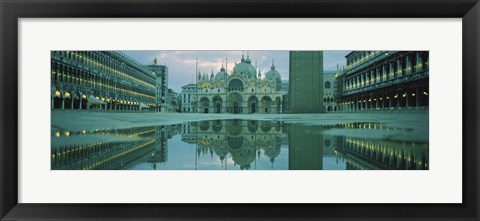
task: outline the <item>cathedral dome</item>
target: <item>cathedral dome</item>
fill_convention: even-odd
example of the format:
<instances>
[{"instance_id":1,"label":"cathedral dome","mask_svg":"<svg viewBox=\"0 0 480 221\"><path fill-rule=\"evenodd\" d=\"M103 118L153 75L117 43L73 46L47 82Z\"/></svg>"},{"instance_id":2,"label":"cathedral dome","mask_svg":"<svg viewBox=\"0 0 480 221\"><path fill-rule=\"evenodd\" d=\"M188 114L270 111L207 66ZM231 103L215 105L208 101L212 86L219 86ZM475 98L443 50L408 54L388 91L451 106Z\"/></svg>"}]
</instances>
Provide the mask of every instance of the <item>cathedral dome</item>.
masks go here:
<instances>
[{"instance_id":1,"label":"cathedral dome","mask_svg":"<svg viewBox=\"0 0 480 221\"><path fill-rule=\"evenodd\" d=\"M271 70L266 73L265 75L266 79L270 80L274 80L281 81L281 77L280 73L276 70L275 71L275 67L273 63L272 62Z\"/></svg>"},{"instance_id":2,"label":"cathedral dome","mask_svg":"<svg viewBox=\"0 0 480 221\"><path fill-rule=\"evenodd\" d=\"M275 145L277 146L269 146L269 147L265 149L265 155L269 157L270 159L274 159L279 156L279 155L281 151L281 149L280 145Z\"/></svg>"},{"instance_id":3,"label":"cathedral dome","mask_svg":"<svg viewBox=\"0 0 480 221\"><path fill-rule=\"evenodd\" d=\"M255 150L251 149L246 149L239 153L232 153L232 159L234 163L240 166L240 169L244 170L244 169L248 170L250 168L250 164L254 162L255 160L256 155L255 154Z\"/></svg>"},{"instance_id":4,"label":"cathedral dome","mask_svg":"<svg viewBox=\"0 0 480 221\"><path fill-rule=\"evenodd\" d=\"M226 79L228 75L224 67L222 65L222 67L219 72L215 75L215 80L224 80Z\"/></svg>"},{"instance_id":5,"label":"cathedral dome","mask_svg":"<svg viewBox=\"0 0 480 221\"><path fill-rule=\"evenodd\" d=\"M252 77L255 78L256 76L256 68L251 65L251 61L247 56L247 59L243 59L245 58L242 56L241 62L235 65L235 66L232 72L242 74L248 77Z\"/></svg>"}]
</instances>

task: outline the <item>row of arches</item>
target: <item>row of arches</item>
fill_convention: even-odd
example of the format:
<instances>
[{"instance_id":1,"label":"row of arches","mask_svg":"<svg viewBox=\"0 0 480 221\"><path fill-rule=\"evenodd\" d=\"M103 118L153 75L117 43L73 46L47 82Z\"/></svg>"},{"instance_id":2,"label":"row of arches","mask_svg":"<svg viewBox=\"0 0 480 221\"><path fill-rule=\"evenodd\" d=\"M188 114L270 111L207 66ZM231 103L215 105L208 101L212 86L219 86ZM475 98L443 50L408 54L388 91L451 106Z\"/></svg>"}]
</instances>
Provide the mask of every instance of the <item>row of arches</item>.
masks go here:
<instances>
[{"instance_id":1,"label":"row of arches","mask_svg":"<svg viewBox=\"0 0 480 221\"><path fill-rule=\"evenodd\" d=\"M423 107L429 107L429 97L428 86L422 86L408 89L389 91L383 91L366 94L361 94L353 96L347 98L343 101L339 103L339 107L340 111L354 112L356 111L371 110L394 109L408 109L413 108L417 109Z\"/></svg>"},{"instance_id":2,"label":"row of arches","mask_svg":"<svg viewBox=\"0 0 480 221\"><path fill-rule=\"evenodd\" d=\"M72 92L67 89L64 93L60 90L55 90L52 94L51 105L51 109L70 110L88 110L92 109L103 110L127 110L131 111L142 110L149 110L155 105L149 103L145 104L133 98L130 99L105 97L91 94L90 95L79 92Z\"/></svg>"},{"instance_id":3,"label":"row of arches","mask_svg":"<svg viewBox=\"0 0 480 221\"><path fill-rule=\"evenodd\" d=\"M231 93L227 95L226 99L223 100L221 96L215 96L211 98L204 96L199 98L199 104L197 112L202 113L231 113L235 114L248 113L259 113L266 114L281 113L282 109L282 104L280 96L273 99L269 96L262 96L260 99L256 96L249 96L247 100L244 100L242 95L238 93Z\"/></svg>"}]
</instances>

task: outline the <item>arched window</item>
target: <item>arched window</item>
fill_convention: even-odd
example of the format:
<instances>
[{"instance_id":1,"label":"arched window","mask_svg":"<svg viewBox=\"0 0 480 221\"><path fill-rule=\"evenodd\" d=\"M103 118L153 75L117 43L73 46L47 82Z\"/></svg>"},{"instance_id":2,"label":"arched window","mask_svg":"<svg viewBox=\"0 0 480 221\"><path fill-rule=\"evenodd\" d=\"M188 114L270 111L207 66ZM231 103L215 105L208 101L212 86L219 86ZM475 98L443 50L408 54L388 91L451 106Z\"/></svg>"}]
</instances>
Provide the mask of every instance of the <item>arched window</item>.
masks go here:
<instances>
[{"instance_id":1,"label":"arched window","mask_svg":"<svg viewBox=\"0 0 480 221\"><path fill-rule=\"evenodd\" d=\"M328 89L331 87L331 83L328 81L326 82L325 83L325 88Z\"/></svg>"},{"instance_id":2,"label":"arched window","mask_svg":"<svg viewBox=\"0 0 480 221\"><path fill-rule=\"evenodd\" d=\"M243 91L243 84L240 80L236 79L235 79L231 81L228 86L229 91Z\"/></svg>"}]
</instances>

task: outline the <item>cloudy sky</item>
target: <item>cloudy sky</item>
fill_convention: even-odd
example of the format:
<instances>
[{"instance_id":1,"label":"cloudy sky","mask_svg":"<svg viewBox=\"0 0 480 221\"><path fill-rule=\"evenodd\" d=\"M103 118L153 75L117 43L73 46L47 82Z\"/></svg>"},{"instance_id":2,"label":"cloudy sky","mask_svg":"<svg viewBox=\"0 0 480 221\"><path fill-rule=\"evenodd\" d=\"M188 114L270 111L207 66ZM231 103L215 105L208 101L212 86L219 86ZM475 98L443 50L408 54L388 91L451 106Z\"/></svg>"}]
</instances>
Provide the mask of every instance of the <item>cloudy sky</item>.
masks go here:
<instances>
[{"instance_id":1,"label":"cloudy sky","mask_svg":"<svg viewBox=\"0 0 480 221\"><path fill-rule=\"evenodd\" d=\"M198 57L198 67L200 71L210 75L213 70L214 75L219 71L223 63L226 68L228 64L228 72L230 73L235 65L235 63L239 63L243 52L247 56L248 53L253 65L256 63L262 74L269 70L272 64L272 60L274 60L276 68L281 74L282 80L288 80L288 51L209 51L123 51L124 53L143 64L152 64L155 57L159 64L166 64L169 69L169 87L177 92L181 92L181 87L186 84L195 82L195 61ZM324 70L336 70L338 64L340 68L345 65L345 55L350 51L324 51ZM224 63L227 59L228 63Z\"/></svg>"}]
</instances>

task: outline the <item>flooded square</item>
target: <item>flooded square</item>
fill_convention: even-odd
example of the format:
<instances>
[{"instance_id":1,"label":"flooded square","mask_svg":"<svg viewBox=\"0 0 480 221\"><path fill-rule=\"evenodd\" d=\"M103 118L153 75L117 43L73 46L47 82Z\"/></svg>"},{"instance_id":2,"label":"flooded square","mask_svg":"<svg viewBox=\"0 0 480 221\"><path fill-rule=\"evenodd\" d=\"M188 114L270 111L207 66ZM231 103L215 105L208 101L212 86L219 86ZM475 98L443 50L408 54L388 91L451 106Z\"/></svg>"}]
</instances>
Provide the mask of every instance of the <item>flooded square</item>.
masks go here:
<instances>
[{"instance_id":1,"label":"flooded square","mask_svg":"<svg viewBox=\"0 0 480 221\"><path fill-rule=\"evenodd\" d=\"M51 170L297 170L429 170L429 51L265 50L131 50L127 51L51 51Z\"/></svg>"},{"instance_id":2,"label":"flooded square","mask_svg":"<svg viewBox=\"0 0 480 221\"><path fill-rule=\"evenodd\" d=\"M303 123L287 123L282 121L228 119L224 120L208 120L168 125L137 127L110 130L104 129L67 131L57 130L52 132L52 170L429 170L429 141L415 135L416 131L412 128L387 126L380 122L357 122L322 125L310 125Z\"/></svg>"}]
</instances>

